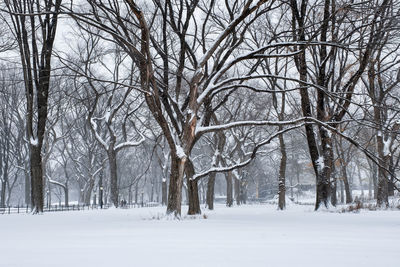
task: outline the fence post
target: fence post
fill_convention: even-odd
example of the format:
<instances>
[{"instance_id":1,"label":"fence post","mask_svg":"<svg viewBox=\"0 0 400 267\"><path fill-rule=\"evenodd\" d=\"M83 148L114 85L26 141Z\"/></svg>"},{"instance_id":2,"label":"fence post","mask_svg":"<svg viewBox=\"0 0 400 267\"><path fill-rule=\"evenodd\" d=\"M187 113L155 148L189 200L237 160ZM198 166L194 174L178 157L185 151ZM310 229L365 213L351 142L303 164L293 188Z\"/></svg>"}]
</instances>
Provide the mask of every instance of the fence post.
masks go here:
<instances>
[{"instance_id":1,"label":"fence post","mask_svg":"<svg viewBox=\"0 0 400 267\"><path fill-rule=\"evenodd\" d=\"M18 212L19 215L19 205L17 206Z\"/></svg>"},{"instance_id":2,"label":"fence post","mask_svg":"<svg viewBox=\"0 0 400 267\"><path fill-rule=\"evenodd\" d=\"M8 206L8 212L10 215L10 206Z\"/></svg>"}]
</instances>

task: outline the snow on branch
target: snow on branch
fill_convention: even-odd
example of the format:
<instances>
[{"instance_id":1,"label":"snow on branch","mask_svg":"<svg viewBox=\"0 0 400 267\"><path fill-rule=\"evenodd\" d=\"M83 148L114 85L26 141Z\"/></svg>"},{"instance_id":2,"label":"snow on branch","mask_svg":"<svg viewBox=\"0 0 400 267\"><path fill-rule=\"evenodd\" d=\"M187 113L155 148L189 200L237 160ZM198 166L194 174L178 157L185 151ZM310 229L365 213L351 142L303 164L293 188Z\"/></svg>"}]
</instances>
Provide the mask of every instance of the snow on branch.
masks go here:
<instances>
[{"instance_id":1,"label":"snow on branch","mask_svg":"<svg viewBox=\"0 0 400 267\"><path fill-rule=\"evenodd\" d=\"M63 184L54 180L52 180L47 174L48 181L53 184L57 185L65 189L66 187L67 186Z\"/></svg>"},{"instance_id":2,"label":"snow on branch","mask_svg":"<svg viewBox=\"0 0 400 267\"><path fill-rule=\"evenodd\" d=\"M304 121L310 121L314 120L313 118L309 117L303 117L295 120L285 121L238 121L225 124L208 126L200 126L196 128L196 134L202 134L210 132L214 132L218 131L227 130L235 127L246 126L281 126L297 124Z\"/></svg>"},{"instance_id":3,"label":"snow on branch","mask_svg":"<svg viewBox=\"0 0 400 267\"><path fill-rule=\"evenodd\" d=\"M254 159L257 154L258 150L263 146L268 144L275 138L289 131L300 128L306 124L306 122L303 122L303 123L284 129L277 132L269 137L269 138L258 144L254 147L249 158L246 160L242 162L237 163L233 165L225 167L213 167L208 170L194 175L191 179L193 180L197 180L208 175L212 173L226 172L231 171L247 166Z\"/></svg>"},{"instance_id":4,"label":"snow on branch","mask_svg":"<svg viewBox=\"0 0 400 267\"><path fill-rule=\"evenodd\" d=\"M124 142L115 146L114 150L117 151L118 151L124 148L129 147L133 147L138 146L144 142L145 140L145 139L144 135L140 132L139 133L141 136L140 140L135 142L134 141L130 141Z\"/></svg>"},{"instance_id":5,"label":"snow on branch","mask_svg":"<svg viewBox=\"0 0 400 267\"><path fill-rule=\"evenodd\" d=\"M96 140L97 140L107 151L109 147L108 145L99 134L97 131L97 125L94 118L90 118L90 123L92 127L93 131L95 135Z\"/></svg>"}]
</instances>

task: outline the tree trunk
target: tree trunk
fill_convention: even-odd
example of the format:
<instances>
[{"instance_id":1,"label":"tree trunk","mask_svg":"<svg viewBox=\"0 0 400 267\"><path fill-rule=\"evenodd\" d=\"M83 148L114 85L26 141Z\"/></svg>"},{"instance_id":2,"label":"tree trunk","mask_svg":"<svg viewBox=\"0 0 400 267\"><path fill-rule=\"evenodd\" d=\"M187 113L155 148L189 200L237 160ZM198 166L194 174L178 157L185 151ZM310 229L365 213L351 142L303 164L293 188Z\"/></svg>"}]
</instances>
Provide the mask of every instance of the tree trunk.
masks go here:
<instances>
[{"instance_id":1,"label":"tree trunk","mask_svg":"<svg viewBox=\"0 0 400 267\"><path fill-rule=\"evenodd\" d=\"M335 166L336 165L332 164L333 168L332 175L331 192L331 204L334 206L338 205L337 204L337 182L336 175Z\"/></svg>"},{"instance_id":2,"label":"tree trunk","mask_svg":"<svg viewBox=\"0 0 400 267\"><path fill-rule=\"evenodd\" d=\"M387 208L389 206L388 191L388 185L389 179L387 171L384 169L388 169L389 165L390 157L390 153L386 151L389 148L385 148L385 144L383 134L382 132L378 132L376 139L377 144L377 148L379 156L379 162L381 166L378 166L378 170L377 193L377 207L383 207ZM375 111L378 113L380 111Z\"/></svg>"},{"instance_id":3,"label":"tree trunk","mask_svg":"<svg viewBox=\"0 0 400 267\"><path fill-rule=\"evenodd\" d=\"M151 186L150 201L150 202L154 202L154 184L152 181Z\"/></svg>"},{"instance_id":4,"label":"tree trunk","mask_svg":"<svg viewBox=\"0 0 400 267\"><path fill-rule=\"evenodd\" d=\"M214 203L215 191L214 193L215 185L215 181L216 173L211 173L209 176L208 182L207 185L207 193L206 200L207 206L209 210L213 210L214 208Z\"/></svg>"},{"instance_id":5,"label":"tree trunk","mask_svg":"<svg viewBox=\"0 0 400 267\"><path fill-rule=\"evenodd\" d=\"M199 199L198 180L193 180L192 178L194 175L194 167L191 161L187 160L185 169L187 181L188 189L188 194L189 206L188 215L192 215L201 214L200 203Z\"/></svg>"},{"instance_id":6,"label":"tree trunk","mask_svg":"<svg viewBox=\"0 0 400 267\"><path fill-rule=\"evenodd\" d=\"M236 177L232 180L234 180L234 189L236 204L239 206L241 203L241 190L240 181L239 177Z\"/></svg>"},{"instance_id":7,"label":"tree trunk","mask_svg":"<svg viewBox=\"0 0 400 267\"><path fill-rule=\"evenodd\" d=\"M138 204L138 189L139 191L138 184L140 182L136 182L135 189L135 204Z\"/></svg>"},{"instance_id":8,"label":"tree trunk","mask_svg":"<svg viewBox=\"0 0 400 267\"><path fill-rule=\"evenodd\" d=\"M42 158L41 154L41 150L39 146L30 145L30 159L31 169L30 167L31 175L31 195L32 207L33 213L39 213L43 212L44 203L43 186L44 181L43 181Z\"/></svg>"},{"instance_id":9,"label":"tree trunk","mask_svg":"<svg viewBox=\"0 0 400 267\"><path fill-rule=\"evenodd\" d=\"M233 204L233 194L232 177L232 172L230 171L225 175L226 179L227 187L227 191L226 195L227 195L226 201L226 205L229 207L231 207Z\"/></svg>"},{"instance_id":10,"label":"tree trunk","mask_svg":"<svg viewBox=\"0 0 400 267\"><path fill-rule=\"evenodd\" d=\"M352 197L350 185L348 179L346 167L344 164L340 167L342 167L342 171L343 181L345 189L346 199L346 204L352 203Z\"/></svg>"},{"instance_id":11,"label":"tree trunk","mask_svg":"<svg viewBox=\"0 0 400 267\"><path fill-rule=\"evenodd\" d=\"M66 207L69 207L69 192L68 187L66 184L64 188L63 187L64 191L64 199L65 203L64 203Z\"/></svg>"},{"instance_id":12,"label":"tree trunk","mask_svg":"<svg viewBox=\"0 0 400 267\"><path fill-rule=\"evenodd\" d=\"M198 184L197 180L190 180L188 178L188 184L189 202L189 206L188 215L192 215L201 214L200 204L199 199L198 188Z\"/></svg>"},{"instance_id":13,"label":"tree trunk","mask_svg":"<svg viewBox=\"0 0 400 267\"><path fill-rule=\"evenodd\" d=\"M361 170L359 166L359 165L357 166L358 170L358 175L359 181L361 192L361 197L364 198L364 191L362 179Z\"/></svg>"},{"instance_id":14,"label":"tree trunk","mask_svg":"<svg viewBox=\"0 0 400 267\"><path fill-rule=\"evenodd\" d=\"M91 197L92 191L93 193L94 183L94 178L91 178L90 182L88 186L85 191L84 198L84 204L86 205L90 205Z\"/></svg>"},{"instance_id":15,"label":"tree trunk","mask_svg":"<svg viewBox=\"0 0 400 267\"><path fill-rule=\"evenodd\" d=\"M102 169L99 174L99 197L98 195L99 200L98 200L101 210L103 207L103 195L104 191L103 182L103 169Z\"/></svg>"},{"instance_id":16,"label":"tree trunk","mask_svg":"<svg viewBox=\"0 0 400 267\"><path fill-rule=\"evenodd\" d=\"M117 207L119 206L119 192L118 185L117 166L117 161L116 154L113 148L109 148L111 149L108 151L108 155L110 174L111 196L111 200L114 206Z\"/></svg>"},{"instance_id":17,"label":"tree trunk","mask_svg":"<svg viewBox=\"0 0 400 267\"><path fill-rule=\"evenodd\" d=\"M167 183L166 179L163 179L162 184L162 205L165 206L167 205Z\"/></svg>"},{"instance_id":18,"label":"tree trunk","mask_svg":"<svg viewBox=\"0 0 400 267\"><path fill-rule=\"evenodd\" d=\"M389 168L390 174L389 173L390 178L388 182L388 196L394 196L394 188L395 190L394 184L396 179L395 174L395 168L393 160L393 156L390 156Z\"/></svg>"},{"instance_id":19,"label":"tree trunk","mask_svg":"<svg viewBox=\"0 0 400 267\"><path fill-rule=\"evenodd\" d=\"M0 203L0 207L3 208L5 207L6 189L6 181L3 179L1 183L1 192Z\"/></svg>"},{"instance_id":20,"label":"tree trunk","mask_svg":"<svg viewBox=\"0 0 400 267\"><path fill-rule=\"evenodd\" d=\"M378 171L378 176L377 197L377 206L379 207L383 207L387 208L389 206L388 193L388 180L386 175L386 171L384 170L380 167Z\"/></svg>"},{"instance_id":21,"label":"tree trunk","mask_svg":"<svg viewBox=\"0 0 400 267\"><path fill-rule=\"evenodd\" d=\"M280 144L280 148L281 156L279 173L278 186L278 193L279 197L278 202L278 209L283 210L284 210L286 206L285 198L286 186L285 188L286 172L287 156L286 152L286 148L284 140L283 135L280 135L279 138Z\"/></svg>"},{"instance_id":22,"label":"tree trunk","mask_svg":"<svg viewBox=\"0 0 400 267\"><path fill-rule=\"evenodd\" d=\"M344 202L344 191L343 180L341 180L340 183L340 200L343 205Z\"/></svg>"},{"instance_id":23,"label":"tree trunk","mask_svg":"<svg viewBox=\"0 0 400 267\"><path fill-rule=\"evenodd\" d=\"M27 170L24 170L25 186L24 185L25 193L25 204L27 205L31 205L31 193L30 188L31 190L30 178L29 174Z\"/></svg>"},{"instance_id":24,"label":"tree trunk","mask_svg":"<svg viewBox=\"0 0 400 267\"><path fill-rule=\"evenodd\" d=\"M182 158L182 159L175 155L171 155L171 167L170 180L168 196L167 214L172 214L176 217L180 217L181 215L182 188L183 184L183 177L184 175L186 158Z\"/></svg>"}]
</instances>

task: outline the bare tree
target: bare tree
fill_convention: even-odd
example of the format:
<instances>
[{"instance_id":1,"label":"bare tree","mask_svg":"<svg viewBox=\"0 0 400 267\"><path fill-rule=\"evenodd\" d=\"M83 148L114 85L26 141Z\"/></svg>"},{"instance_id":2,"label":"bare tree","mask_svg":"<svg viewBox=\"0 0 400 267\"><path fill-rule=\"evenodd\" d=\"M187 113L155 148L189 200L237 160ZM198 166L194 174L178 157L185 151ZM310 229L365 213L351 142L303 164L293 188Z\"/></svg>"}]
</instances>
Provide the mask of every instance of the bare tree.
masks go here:
<instances>
[{"instance_id":1,"label":"bare tree","mask_svg":"<svg viewBox=\"0 0 400 267\"><path fill-rule=\"evenodd\" d=\"M42 157L41 153L45 134L48 109L48 101L50 85L52 52L55 39L59 12L62 0L5 0L10 19L10 28L17 41L20 54L26 93L27 109L26 129L29 142L32 208L34 213L38 213L42 212L44 203L43 198L43 181Z\"/></svg>"}]
</instances>

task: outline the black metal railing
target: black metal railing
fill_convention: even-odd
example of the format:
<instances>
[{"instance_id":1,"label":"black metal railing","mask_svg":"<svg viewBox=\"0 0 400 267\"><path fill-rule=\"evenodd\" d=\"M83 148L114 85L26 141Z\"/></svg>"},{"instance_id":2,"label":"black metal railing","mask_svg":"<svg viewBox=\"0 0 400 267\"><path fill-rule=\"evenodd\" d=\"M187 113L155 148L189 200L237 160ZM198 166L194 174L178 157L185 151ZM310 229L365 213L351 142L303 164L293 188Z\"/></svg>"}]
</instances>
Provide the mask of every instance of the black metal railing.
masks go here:
<instances>
[{"instance_id":1,"label":"black metal railing","mask_svg":"<svg viewBox=\"0 0 400 267\"><path fill-rule=\"evenodd\" d=\"M44 207L43 212L51 212L74 211L82 211L86 210L107 209L113 206L112 204L104 204L101 208L100 205L89 204L91 205L83 204L72 204L67 206L65 205L53 205ZM0 207L0 215L5 214L11 214L30 213L31 211L30 207L26 205L22 206L16 205L18 206L12 206ZM127 209L135 208L150 207L156 207L161 205L158 203L150 202L152 203L134 203L122 205L118 208Z\"/></svg>"}]
</instances>

